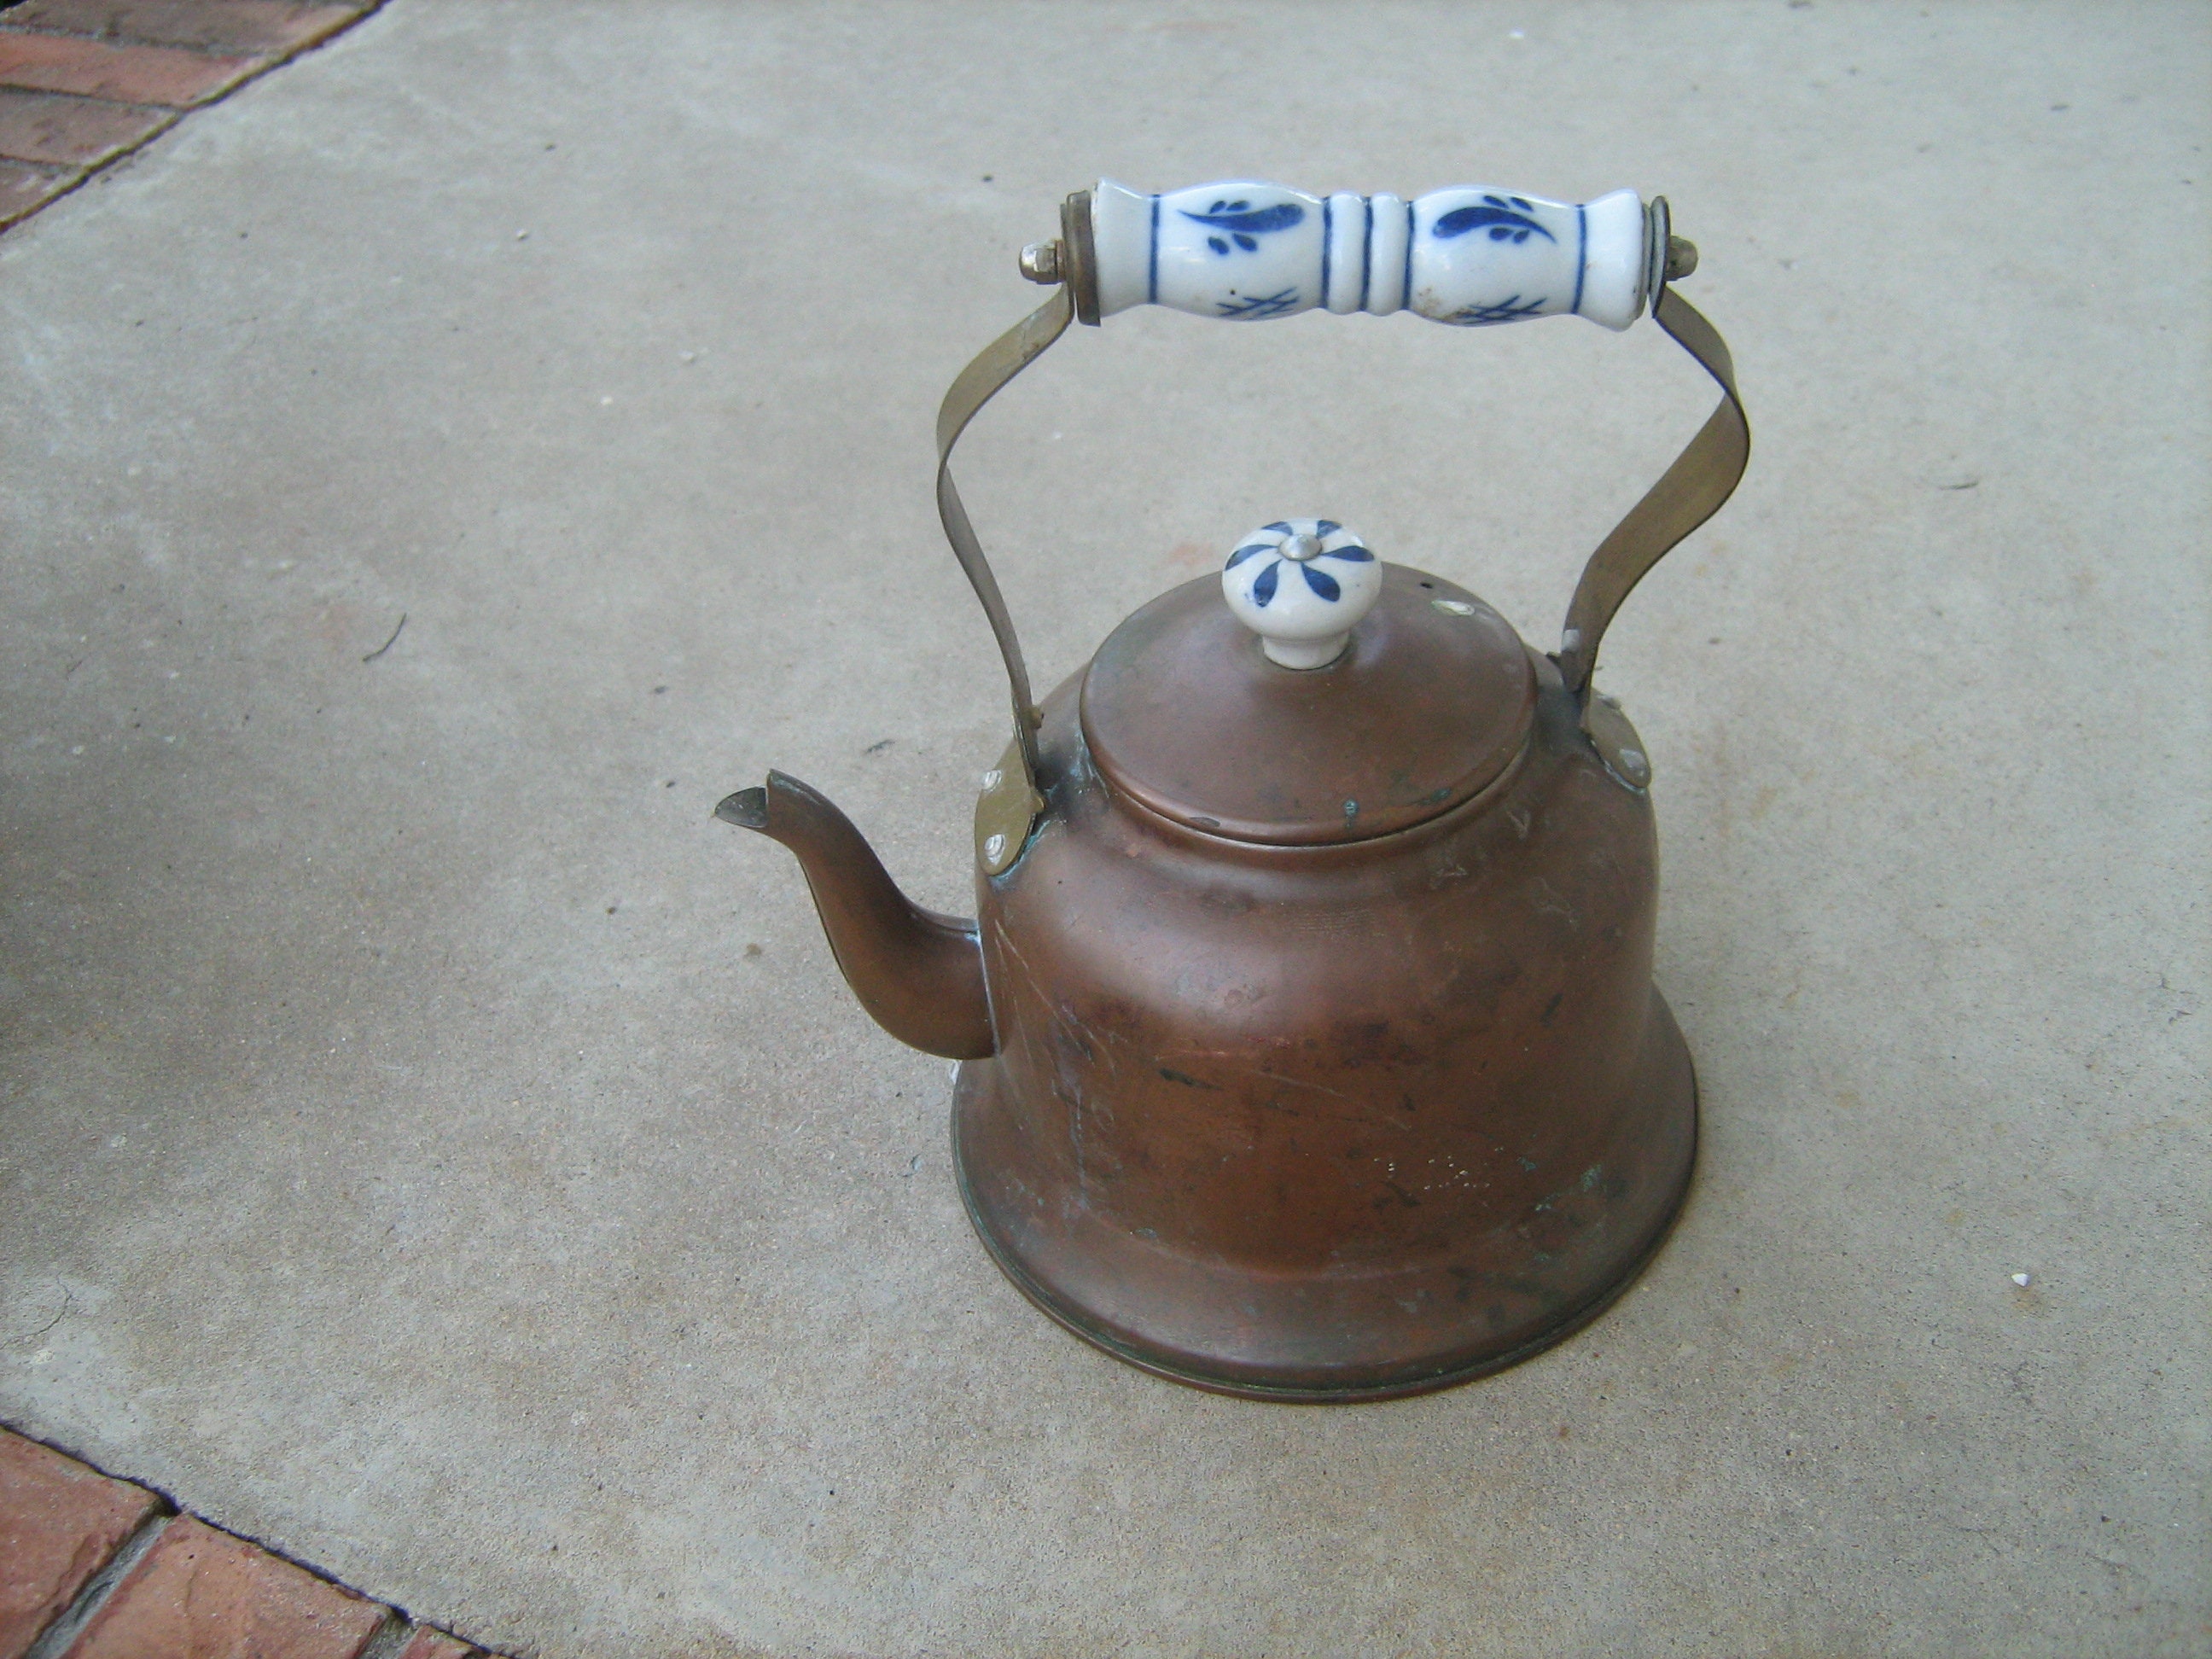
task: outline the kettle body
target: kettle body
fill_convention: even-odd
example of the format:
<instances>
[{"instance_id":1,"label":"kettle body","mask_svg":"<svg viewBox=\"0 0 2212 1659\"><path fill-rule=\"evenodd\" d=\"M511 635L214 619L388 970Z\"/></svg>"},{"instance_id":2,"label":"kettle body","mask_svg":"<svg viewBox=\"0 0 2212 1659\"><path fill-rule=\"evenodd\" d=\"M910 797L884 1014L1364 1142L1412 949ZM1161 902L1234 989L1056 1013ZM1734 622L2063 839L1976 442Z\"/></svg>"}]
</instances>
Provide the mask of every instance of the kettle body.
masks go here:
<instances>
[{"instance_id":1,"label":"kettle body","mask_svg":"<svg viewBox=\"0 0 2212 1659\"><path fill-rule=\"evenodd\" d=\"M1081 674L1046 700L1040 744L1044 813L1018 864L977 879L979 937L998 1052L961 1065L954 1110L955 1164L974 1225L1008 1277L1054 1319L1133 1364L1198 1386L1264 1397L1351 1400L1435 1389L1513 1362L1591 1317L1658 1245L1689 1182L1695 1139L1695 1089L1684 1040L1652 982L1657 849L1649 793L1613 772L1585 732L1553 663L1512 641L1530 685L1525 720L1495 777L1441 815L1355 842L1267 846L1194 829L1116 788L1086 739ZM1397 569L1383 602L1480 604L1440 579Z\"/></svg>"}]
</instances>

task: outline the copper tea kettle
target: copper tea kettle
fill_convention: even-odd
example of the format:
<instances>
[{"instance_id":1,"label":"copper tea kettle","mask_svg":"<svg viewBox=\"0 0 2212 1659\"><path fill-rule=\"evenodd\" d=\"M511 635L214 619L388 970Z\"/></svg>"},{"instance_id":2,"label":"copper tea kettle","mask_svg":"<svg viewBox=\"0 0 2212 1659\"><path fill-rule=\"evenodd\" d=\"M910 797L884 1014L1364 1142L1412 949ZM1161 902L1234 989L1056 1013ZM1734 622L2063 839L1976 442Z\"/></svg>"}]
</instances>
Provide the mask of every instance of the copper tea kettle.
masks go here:
<instances>
[{"instance_id":1,"label":"copper tea kettle","mask_svg":"<svg viewBox=\"0 0 2212 1659\"><path fill-rule=\"evenodd\" d=\"M1443 1387L1514 1363L1592 1318L1656 1251L1685 1193L1695 1152L1697 1092L1686 1042L1651 978L1657 888L1650 763L1629 721L1590 685L1601 636L1635 581L1732 493L1749 442L1723 342L1668 284L1695 269L1695 249L1670 235L1666 203L1622 191L1580 205L1473 187L1402 200L1231 182L1150 196L1105 181L1066 200L1060 239L1024 251L1023 274L1056 292L959 376L939 414L939 501L946 532L991 621L1013 687L1014 739L984 781L975 820L977 919L942 917L906 900L852 824L817 793L781 773L721 802L717 816L780 841L798 854L841 968L867 1011L902 1042L958 1060L952 1137L959 1188L978 1234L1012 1283L1066 1328L1134 1365L1204 1389L1282 1401L1361 1401ZM1559 652L1537 653L1482 600L1441 577L1379 561L1355 531L1331 520L1278 520L1231 544L1223 573L1166 592L1118 626L1086 666L1036 706L1000 594L943 462L971 416L1066 329L1146 302L1248 321L1323 307L1480 325L1571 312L1623 330L1645 310L1720 383L1723 400L1685 453L1592 556L1572 599Z\"/></svg>"}]
</instances>

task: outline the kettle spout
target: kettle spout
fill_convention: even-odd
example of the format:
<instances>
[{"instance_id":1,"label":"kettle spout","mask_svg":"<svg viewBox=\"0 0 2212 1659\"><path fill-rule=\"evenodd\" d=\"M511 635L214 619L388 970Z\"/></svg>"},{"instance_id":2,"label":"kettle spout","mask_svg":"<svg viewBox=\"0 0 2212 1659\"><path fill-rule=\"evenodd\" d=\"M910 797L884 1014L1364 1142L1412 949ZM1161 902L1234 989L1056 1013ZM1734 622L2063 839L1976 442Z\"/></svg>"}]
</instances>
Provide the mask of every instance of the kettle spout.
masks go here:
<instances>
[{"instance_id":1,"label":"kettle spout","mask_svg":"<svg viewBox=\"0 0 2212 1659\"><path fill-rule=\"evenodd\" d=\"M926 1052L951 1059L981 1059L995 1053L975 921L939 915L915 905L901 892L859 831L828 799L794 778L771 770L765 787L737 791L718 804L715 817L764 835L789 848L799 859L838 964L864 1007L892 1036Z\"/></svg>"}]
</instances>

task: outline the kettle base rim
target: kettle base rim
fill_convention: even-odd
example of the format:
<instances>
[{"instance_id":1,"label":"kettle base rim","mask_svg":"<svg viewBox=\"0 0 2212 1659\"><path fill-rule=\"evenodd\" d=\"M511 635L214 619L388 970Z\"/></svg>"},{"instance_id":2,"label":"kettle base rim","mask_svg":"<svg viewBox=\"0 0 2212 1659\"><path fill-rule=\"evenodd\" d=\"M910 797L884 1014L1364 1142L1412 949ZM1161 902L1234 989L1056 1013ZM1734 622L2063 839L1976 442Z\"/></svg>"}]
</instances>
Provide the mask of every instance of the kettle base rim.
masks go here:
<instances>
[{"instance_id":1,"label":"kettle base rim","mask_svg":"<svg viewBox=\"0 0 2212 1659\"><path fill-rule=\"evenodd\" d=\"M1630 1094L1653 1118L1676 1121L1683 1148L1680 1167L1646 1220L1640 1238L1540 1327L1487 1347L1479 1340L1448 1342L1425 1356L1399 1356L1364 1380L1357 1380L1358 1361L1342 1365L1343 1380L1316 1380L1306 1366L1275 1372L1221 1351L1234 1346L1233 1334L1224 1331L1212 1354L1200 1344L1158 1342L1124 1324L1121 1329L1064 1286L1055 1286L1010 1238L977 1194L967 1140L994 1064L988 1060L961 1065L951 1113L951 1152L956 1183L969 1222L995 1267L1027 1300L1068 1333L1136 1370L1195 1389L1234 1397L1287 1404L1349 1404L1376 1402L1441 1391L1507 1370L1565 1340L1597 1319L1634 1285L1665 1246L1686 1204L1697 1164L1699 1119L1697 1079L1686 1040L1662 994L1654 987L1649 1043Z\"/></svg>"}]
</instances>

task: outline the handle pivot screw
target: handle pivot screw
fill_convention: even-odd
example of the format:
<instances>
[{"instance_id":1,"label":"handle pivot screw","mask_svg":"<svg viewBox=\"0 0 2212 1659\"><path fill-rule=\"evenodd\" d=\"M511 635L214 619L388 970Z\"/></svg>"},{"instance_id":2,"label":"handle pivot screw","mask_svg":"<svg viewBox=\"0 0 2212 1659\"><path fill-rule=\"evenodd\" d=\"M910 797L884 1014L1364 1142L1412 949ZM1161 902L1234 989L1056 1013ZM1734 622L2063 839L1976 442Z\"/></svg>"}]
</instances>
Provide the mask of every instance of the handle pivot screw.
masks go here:
<instances>
[{"instance_id":1,"label":"handle pivot screw","mask_svg":"<svg viewBox=\"0 0 2212 1659\"><path fill-rule=\"evenodd\" d=\"M1020 273L1029 281L1042 285L1054 285L1063 281L1063 246L1058 240L1027 245L1022 251L1019 260Z\"/></svg>"}]
</instances>

